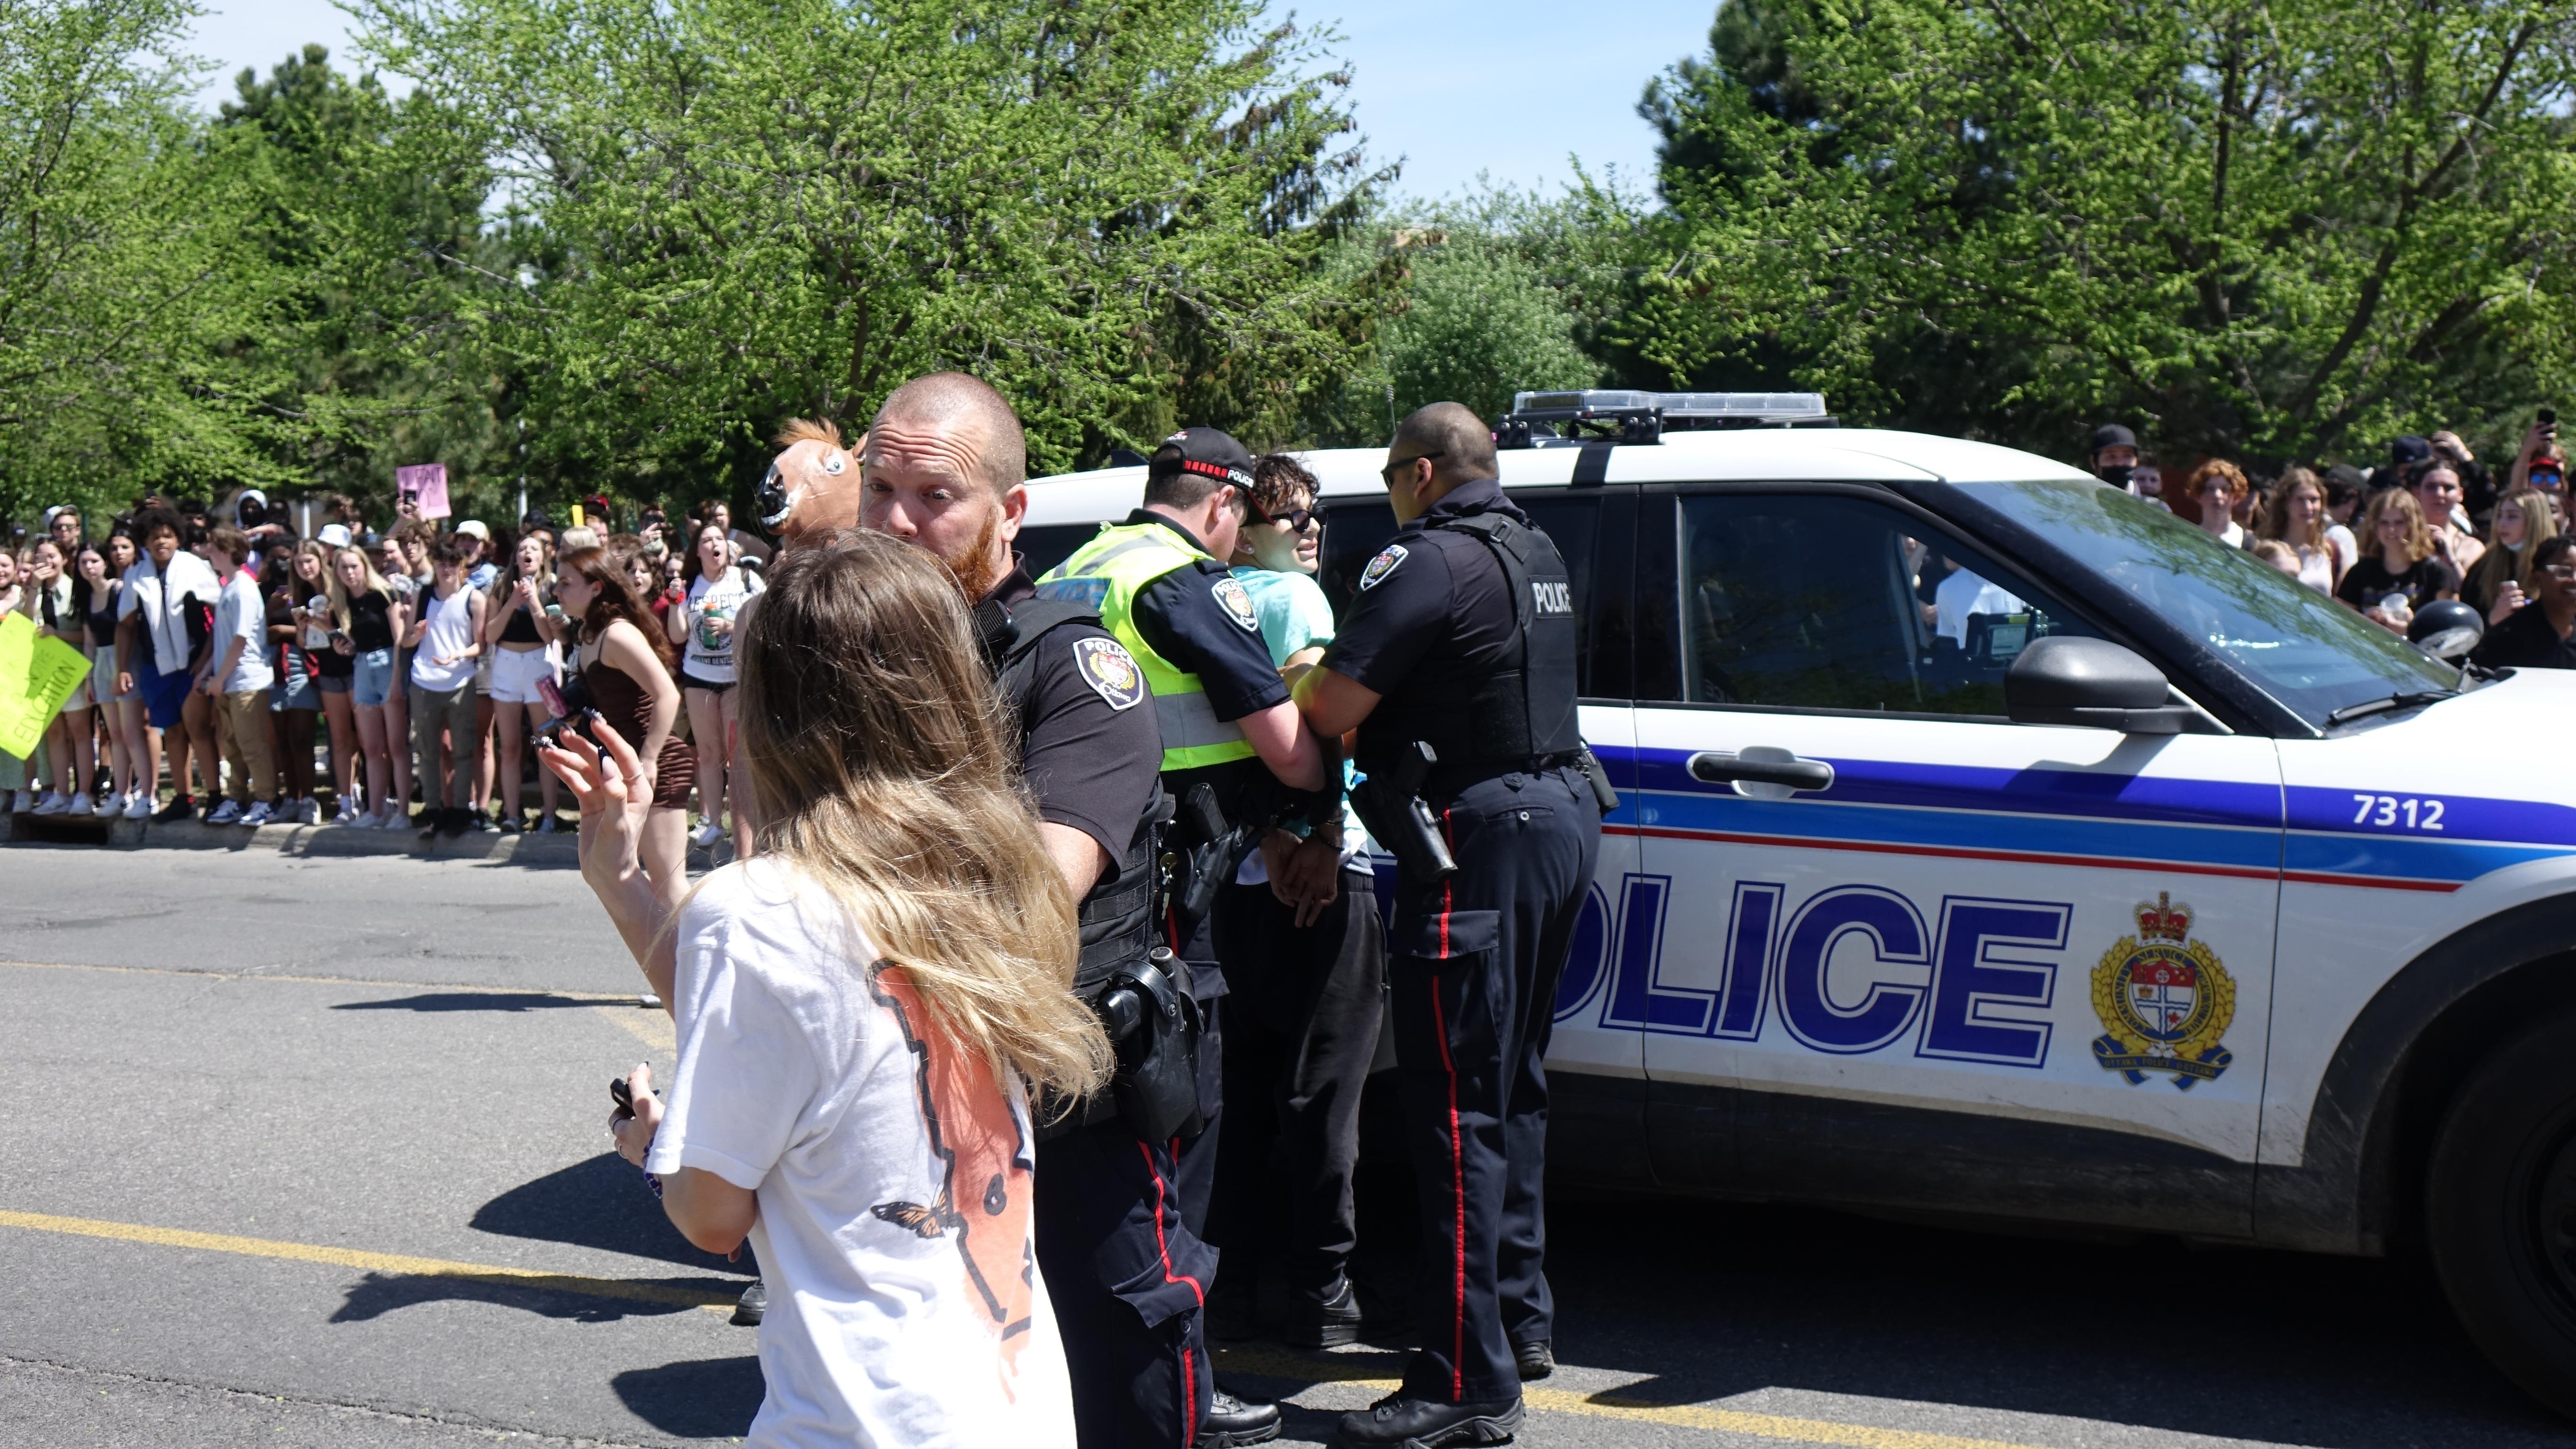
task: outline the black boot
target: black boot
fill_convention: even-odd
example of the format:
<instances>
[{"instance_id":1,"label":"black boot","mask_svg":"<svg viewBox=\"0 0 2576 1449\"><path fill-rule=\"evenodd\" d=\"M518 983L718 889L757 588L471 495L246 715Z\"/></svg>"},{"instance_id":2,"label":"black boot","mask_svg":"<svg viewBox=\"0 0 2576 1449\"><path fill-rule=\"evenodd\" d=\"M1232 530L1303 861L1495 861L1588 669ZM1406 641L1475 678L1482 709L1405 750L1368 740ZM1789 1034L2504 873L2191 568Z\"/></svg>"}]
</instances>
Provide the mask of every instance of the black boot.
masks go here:
<instances>
[{"instance_id":1,"label":"black boot","mask_svg":"<svg viewBox=\"0 0 2576 1449\"><path fill-rule=\"evenodd\" d=\"M1533 1340L1513 1344L1519 1377L1523 1383L1548 1378L1553 1372L1555 1365L1550 1340Z\"/></svg>"},{"instance_id":2,"label":"black boot","mask_svg":"<svg viewBox=\"0 0 2576 1449\"><path fill-rule=\"evenodd\" d=\"M1214 1390L1210 1411L1201 1421L1193 1443L1194 1449L1229 1449L1263 1443L1278 1437L1282 1431L1282 1417L1277 1404L1268 1402L1245 1402L1220 1387Z\"/></svg>"},{"instance_id":3,"label":"black boot","mask_svg":"<svg viewBox=\"0 0 2576 1449\"><path fill-rule=\"evenodd\" d=\"M766 1304L765 1280L756 1279L740 1294L730 1323L740 1326L758 1326L765 1316Z\"/></svg>"},{"instance_id":4,"label":"black boot","mask_svg":"<svg viewBox=\"0 0 2576 1449\"><path fill-rule=\"evenodd\" d=\"M1347 1276L1340 1276L1320 1298L1300 1298L1282 1331L1283 1342L1302 1348L1329 1348L1356 1342L1362 1326L1362 1313L1358 1298Z\"/></svg>"},{"instance_id":5,"label":"black boot","mask_svg":"<svg viewBox=\"0 0 2576 1449\"><path fill-rule=\"evenodd\" d=\"M1335 1449L1436 1449L1457 1445L1493 1445L1511 1441L1523 1417L1523 1402L1517 1397L1504 1401L1452 1404L1411 1397L1399 1391L1365 1410L1344 1414L1332 1443Z\"/></svg>"}]
</instances>

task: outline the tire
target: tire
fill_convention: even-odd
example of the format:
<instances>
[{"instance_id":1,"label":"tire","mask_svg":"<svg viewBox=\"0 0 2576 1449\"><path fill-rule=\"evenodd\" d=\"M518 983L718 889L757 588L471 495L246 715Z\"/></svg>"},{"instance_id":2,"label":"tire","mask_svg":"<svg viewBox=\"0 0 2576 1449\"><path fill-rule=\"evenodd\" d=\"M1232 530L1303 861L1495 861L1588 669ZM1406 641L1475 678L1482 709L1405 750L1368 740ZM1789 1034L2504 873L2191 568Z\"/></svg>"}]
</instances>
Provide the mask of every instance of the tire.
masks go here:
<instances>
[{"instance_id":1,"label":"tire","mask_svg":"<svg viewBox=\"0 0 2576 1449\"><path fill-rule=\"evenodd\" d=\"M2449 1103L2429 1164L2425 1209L2428 1247L2446 1295L2473 1341L2515 1384L2560 1413L2576 1418L2576 1014L2547 1022L2495 1050Z\"/></svg>"}]
</instances>

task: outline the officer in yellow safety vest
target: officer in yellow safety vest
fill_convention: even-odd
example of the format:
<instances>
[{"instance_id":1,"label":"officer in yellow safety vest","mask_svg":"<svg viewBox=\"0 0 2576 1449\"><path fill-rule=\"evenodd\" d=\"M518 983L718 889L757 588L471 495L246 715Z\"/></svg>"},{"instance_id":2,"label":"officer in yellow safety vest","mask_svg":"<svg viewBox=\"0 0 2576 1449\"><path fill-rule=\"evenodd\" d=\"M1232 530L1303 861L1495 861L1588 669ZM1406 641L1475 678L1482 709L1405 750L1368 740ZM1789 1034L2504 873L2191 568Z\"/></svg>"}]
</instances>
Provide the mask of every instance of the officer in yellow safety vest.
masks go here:
<instances>
[{"instance_id":1,"label":"officer in yellow safety vest","mask_svg":"<svg viewBox=\"0 0 2576 1449\"><path fill-rule=\"evenodd\" d=\"M1226 566L1252 503L1254 460L1234 438L1213 429L1190 428L1168 437L1149 459L1142 508L1101 532L1039 581L1039 596L1089 604L1142 671L1162 730L1162 780L1178 809L1163 852L1181 866L1163 926L1166 940L1182 963L1201 1025L1196 1070L1204 1128L1178 1152L1176 1188L1186 1232L1168 1244L1173 1276L1213 1282L1216 1252L1201 1240L1214 1170L1221 1066L1213 1000L1226 990L1204 918L1218 888L1233 881L1243 858L1272 824L1288 819L1338 822L1341 812L1338 741L1329 750L1302 721L1264 641L1253 599ZM1206 1363L1194 1312L1190 1358Z\"/></svg>"}]
</instances>

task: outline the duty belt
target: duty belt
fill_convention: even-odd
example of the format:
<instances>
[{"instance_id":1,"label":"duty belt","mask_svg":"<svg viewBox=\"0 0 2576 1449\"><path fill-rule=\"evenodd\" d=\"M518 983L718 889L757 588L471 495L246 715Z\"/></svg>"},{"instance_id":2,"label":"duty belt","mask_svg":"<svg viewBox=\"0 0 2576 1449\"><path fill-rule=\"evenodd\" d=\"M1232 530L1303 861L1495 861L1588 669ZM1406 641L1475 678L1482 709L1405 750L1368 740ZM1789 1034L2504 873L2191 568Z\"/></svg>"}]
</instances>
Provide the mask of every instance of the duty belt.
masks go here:
<instances>
[{"instance_id":1,"label":"duty belt","mask_svg":"<svg viewBox=\"0 0 2576 1449\"><path fill-rule=\"evenodd\" d=\"M1580 758L1580 751L1566 751L1497 762L1483 761L1454 766L1436 765L1426 775L1421 793L1427 799L1452 799L1477 783L1512 773L1535 774L1576 765Z\"/></svg>"}]
</instances>

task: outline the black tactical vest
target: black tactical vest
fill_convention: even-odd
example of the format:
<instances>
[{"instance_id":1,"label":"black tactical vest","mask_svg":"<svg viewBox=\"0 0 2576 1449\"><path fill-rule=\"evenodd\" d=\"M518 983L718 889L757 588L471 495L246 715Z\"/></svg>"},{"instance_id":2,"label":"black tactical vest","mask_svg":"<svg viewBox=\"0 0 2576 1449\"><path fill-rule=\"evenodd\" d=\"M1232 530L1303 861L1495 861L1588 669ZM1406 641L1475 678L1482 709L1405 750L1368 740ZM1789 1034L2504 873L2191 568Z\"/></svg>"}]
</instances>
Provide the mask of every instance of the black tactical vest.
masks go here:
<instances>
[{"instance_id":1,"label":"black tactical vest","mask_svg":"<svg viewBox=\"0 0 2576 1449\"><path fill-rule=\"evenodd\" d=\"M1156 804L1141 817L1127 849L1078 905L1080 953L1075 986L1086 997L1106 981L1113 968L1143 960L1156 941L1152 932L1156 833L1170 811L1158 787ZM1034 698L1038 646L1046 633L1068 624L1099 622L1098 609L1070 601L1029 599L1013 610L987 603L977 609L977 622L1003 698L1020 722L1023 748L1037 702Z\"/></svg>"},{"instance_id":2,"label":"black tactical vest","mask_svg":"<svg viewBox=\"0 0 2576 1449\"><path fill-rule=\"evenodd\" d=\"M1356 764L1372 775L1393 766L1399 752L1417 740L1431 743L1440 761L1435 777L1451 787L1572 753L1581 747L1577 706L1577 633L1569 570L1545 531L1496 511L1439 520L1427 526L1470 534L1486 546L1502 569L1515 607L1519 638L1508 660L1469 691L1403 688L1384 699L1361 728Z\"/></svg>"}]
</instances>

